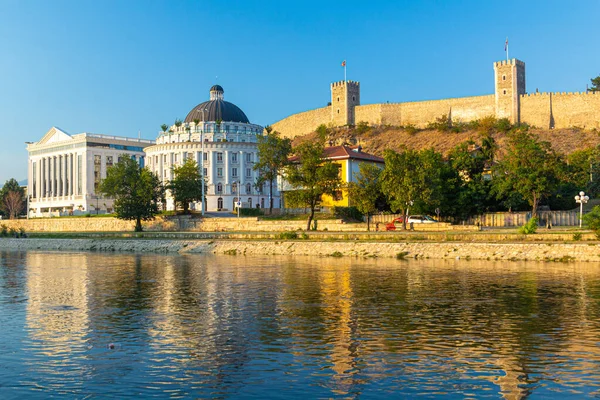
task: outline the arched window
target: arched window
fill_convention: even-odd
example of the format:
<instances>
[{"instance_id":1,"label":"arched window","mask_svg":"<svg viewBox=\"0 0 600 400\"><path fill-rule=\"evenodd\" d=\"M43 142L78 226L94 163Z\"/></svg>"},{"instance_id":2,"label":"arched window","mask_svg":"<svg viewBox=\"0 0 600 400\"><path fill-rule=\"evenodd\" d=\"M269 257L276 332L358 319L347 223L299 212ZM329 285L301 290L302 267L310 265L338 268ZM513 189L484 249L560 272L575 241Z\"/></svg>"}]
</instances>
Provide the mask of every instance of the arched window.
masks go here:
<instances>
[{"instance_id":1,"label":"arched window","mask_svg":"<svg viewBox=\"0 0 600 400\"><path fill-rule=\"evenodd\" d=\"M219 197L217 201L217 207L219 210L223 209L223 198Z\"/></svg>"},{"instance_id":2,"label":"arched window","mask_svg":"<svg viewBox=\"0 0 600 400\"><path fill-rule=\"evenodd\" d=\"M233 182L231 186L232 190L232 194L236 194L238 189L237 182Z\"/></svg>"},{"instance_id":3,"label":"arched window","mask_svg":"<svg viewBox=\"0 0 600 400\"><path fill-rule=\"evenodd\" d=\"M218 194L221 194L222 192L222 190L223 188L221 183L218 183L216 189Z\"/></svg>"},{"instance_id":4,"label":"arched window","mask_svg":"<svg viewBox=\"0 0 600 400\"><path fill-rule=\"evenodd\" d=\"M252 191L251 185L252 184L248 183L246 185L246 194L251 194L251 189Z\"/></svg>"}]
</instances>

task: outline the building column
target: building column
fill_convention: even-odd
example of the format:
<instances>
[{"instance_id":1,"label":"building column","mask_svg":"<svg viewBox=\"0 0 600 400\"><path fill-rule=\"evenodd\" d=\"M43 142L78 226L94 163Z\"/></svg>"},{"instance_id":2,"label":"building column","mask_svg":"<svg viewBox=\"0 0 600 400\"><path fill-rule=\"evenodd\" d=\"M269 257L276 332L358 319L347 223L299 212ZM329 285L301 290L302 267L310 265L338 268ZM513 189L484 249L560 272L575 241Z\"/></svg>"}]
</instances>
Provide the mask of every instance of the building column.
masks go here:
<instances>
[{"instance_id":1,"label":"building column","mask_svg":"<svg viewBox=\"0 0 600 400\"><path fill-rule=\"evenodd\" d=\"M41 158L41 164L43 168L42 173L42 184L41 191L42 189L41 196L42 198L46 198L47 188L47 159L48 158L45 157Z\"/></svg>"},{"instance_id":2,"label":"building column","mask_svg":"<svg viewBox=\"0 0 600 400\"><path fill-rule=\"evenodd\" d=\"M42 174L42 168L41 170L42 164L42 159L38 159L37 161L37 165L36 174L37 175L36 179L37 183L36 188L36 198L39 200L41 196Z\"/></svg>"},{"instance_id":3,"label":"building column","mask_svg":"<svg viewBox=\"0 0 600 400\"><path fill-rule=\"evenodd\" d=\"M62 194L63 198L67 196L68 195L67 190L67 176L68 178L67 171L67 155L63 153L62 158L62 174L63 178L62 183Z\"/></svg>"}]
</instances>

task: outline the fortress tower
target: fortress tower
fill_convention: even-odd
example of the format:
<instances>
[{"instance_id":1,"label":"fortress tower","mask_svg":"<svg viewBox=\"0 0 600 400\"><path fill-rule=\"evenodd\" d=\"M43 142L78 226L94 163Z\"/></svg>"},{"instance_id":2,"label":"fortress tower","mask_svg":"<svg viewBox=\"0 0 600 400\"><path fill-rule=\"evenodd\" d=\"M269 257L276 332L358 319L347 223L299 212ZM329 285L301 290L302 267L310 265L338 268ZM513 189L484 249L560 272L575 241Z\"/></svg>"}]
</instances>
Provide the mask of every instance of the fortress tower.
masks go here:
<instances>
[{"instance_id":1,"label":"fortress tower","mask_svg":"<svg viewBox=\"0 0 600 400\"><path fill-rule=\"evenodd\" d=\"M515 59L494 62L495 82L495 110L496 118L508 118L512 124L520 123L520 96L526 93L525 66L525 62Z\"/></svg>"},{"instance_id":2,"label":"fortress tower","mask_svg":"<svg viewBox=\"0 0 600 400\"><path fill-rule=\"evenodd\" d=\"M334 126L355 125L355 112L354 107L360 105L360 83L355 81L340 81L331 84L331 120Z\"/></svg>"}]
</instances>

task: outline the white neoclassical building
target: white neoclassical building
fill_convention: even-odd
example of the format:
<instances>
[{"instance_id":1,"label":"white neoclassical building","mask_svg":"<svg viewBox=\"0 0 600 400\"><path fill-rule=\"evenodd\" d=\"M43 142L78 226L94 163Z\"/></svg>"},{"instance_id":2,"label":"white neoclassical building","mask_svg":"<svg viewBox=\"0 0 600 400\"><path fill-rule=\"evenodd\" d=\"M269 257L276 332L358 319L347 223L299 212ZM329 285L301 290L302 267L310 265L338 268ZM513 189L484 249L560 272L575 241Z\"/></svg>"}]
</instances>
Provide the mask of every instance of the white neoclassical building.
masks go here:
<instances>
[{"instance_id":1,"label":"white neoclassical building","mask_svg":"<svg viewBox=\"0 0 600 400\"><path fill-rule=\"evenodd\" d=\"M206 180L206 211L233 210L238 202L244 207L252 207L269 208L269 194L268 183L258 188L255 184L259 173L252 168L258 159L257 135L263 135L263 126L250 123L244 112L237 106L224 100L222 86L216 85L210 89L210 100L199 104L190 111L185 119L159 134L155 145L145 148L147 159L146 166L160 177L166 185L173 177L173 167L182 164L189 158L194 158ZM280 208L280 198L275 183L273 187L273 207ZM175 205L171 196L167 195L167 210L173 210ZM192 209L201 210L201 203L192 204Z\"/></svg>"},{"instance_id":2,"label":"white neoclassical building","mask_svg":"<svg viewBox=\"0 0 600 400\"><path fill-rule=\"evenodd\" d=\"M119 157L133 157L143 166L145 156L143 148L155 142L150 140L85 133L71 135L53 126L40 141L27 144L28 158L28 183L27 192L29 196L28 211L30 217L112 212L113 199L101 195L98 190L98 186L105 177L107 169L118 161Z\"/></svg>"}]
</instances>

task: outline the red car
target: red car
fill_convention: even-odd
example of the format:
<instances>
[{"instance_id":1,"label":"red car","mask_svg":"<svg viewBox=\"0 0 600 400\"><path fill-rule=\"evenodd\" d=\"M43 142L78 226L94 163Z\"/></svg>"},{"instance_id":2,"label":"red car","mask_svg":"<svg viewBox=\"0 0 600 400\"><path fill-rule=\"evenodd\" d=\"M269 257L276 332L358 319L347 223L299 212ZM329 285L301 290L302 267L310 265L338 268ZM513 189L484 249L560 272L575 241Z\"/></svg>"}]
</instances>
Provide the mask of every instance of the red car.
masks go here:
<instances>
[{"instance_id":1,"label":"red car","mask_svg":"<svg viewBox=\"0 0 600 400\"><path fill-rule=\"evenodd\" d=\"M398 217L393 220L385 225L385 230L388 231L393 231L398 229L402 229L402 228L404 217Z\"/></svg>"}]
</instances>

